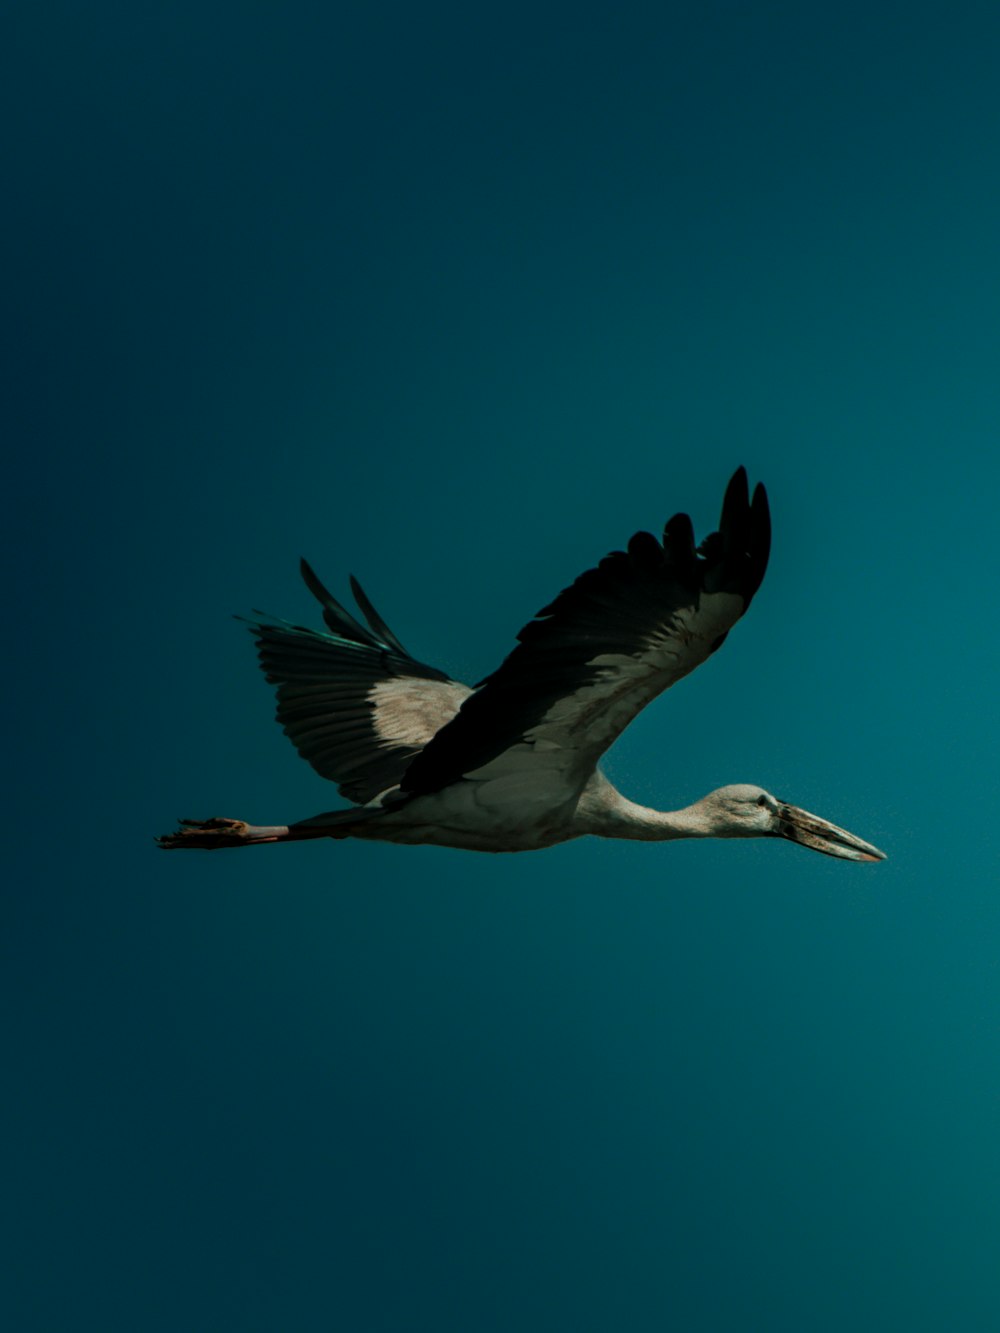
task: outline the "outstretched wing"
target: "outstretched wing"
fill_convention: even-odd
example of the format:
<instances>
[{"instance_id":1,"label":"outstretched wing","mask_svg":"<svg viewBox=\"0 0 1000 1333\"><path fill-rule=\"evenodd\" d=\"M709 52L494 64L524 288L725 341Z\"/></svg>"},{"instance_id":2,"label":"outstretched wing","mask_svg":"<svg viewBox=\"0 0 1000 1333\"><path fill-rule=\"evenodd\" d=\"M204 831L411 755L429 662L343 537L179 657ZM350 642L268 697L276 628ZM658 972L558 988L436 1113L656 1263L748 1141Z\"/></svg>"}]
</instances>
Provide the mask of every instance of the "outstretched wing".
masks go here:
<instances>
[{"instance_id":1,"label":"outstretched wing","mask_svg":"<svg viewBox=\"0 0 1000 1333\"><path fill-rule=\"evenodd\" d=\"M515 783L542 776L570 794L584 784L602 754L646 703L709 657L747 608L764 575L770 548L770 521L765 489L759 484L750 503L746 471L740 467L726 490L719 526L696 550L691 520L684 513L667 522L662 541L643 531L633 536L626 552L614 551L565 590L518 634L519 644L496 671L481 683L456 714L413 760L401 780L402 796L434 792L464 777L492 780L508 777Z\"/></svg>"},{"instance_id":2,"label":"outstretched wing","mask_svg":"<svg viewBox=\"0 0 1000 1333\"><path fill-rule=\"evenodd\" d=\"M329 634L254 613L260 618L249 623L255 635L260 663L269 681L277 686L277 719L301 755L319 774L338 783L342 795L361 804L397 785L414 756L441 727L454 717L470 690L442 672L411 657L376 611L356 580L351 578L352 591L368 626L364 626L332 597L304 560L301 569L307 585L321 603Z\"/></svg>"}]
</instances>

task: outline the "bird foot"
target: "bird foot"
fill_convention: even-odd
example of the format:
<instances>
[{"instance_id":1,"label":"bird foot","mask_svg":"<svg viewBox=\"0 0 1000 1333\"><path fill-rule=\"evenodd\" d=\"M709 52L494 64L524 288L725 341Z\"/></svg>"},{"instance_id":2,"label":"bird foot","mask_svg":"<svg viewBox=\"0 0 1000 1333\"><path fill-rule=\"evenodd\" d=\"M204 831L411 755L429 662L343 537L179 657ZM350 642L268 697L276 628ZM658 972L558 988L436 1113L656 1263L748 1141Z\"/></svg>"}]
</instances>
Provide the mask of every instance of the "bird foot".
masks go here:
<instances>
[{"instance_id":1,"label":"bird foot","mask_svg":"<svg viewBox=\"0 0 1000 1333\"><path fill-rule=\"evenodd\" d=\"M210 850L248 845L257 842L277 840L274 836L255 836L265 832L242 821L220 817L215 817L205 821L179 820L181 827L175 832L155 839L162 849L201 849Z\"/></svg>"}]
</instances>

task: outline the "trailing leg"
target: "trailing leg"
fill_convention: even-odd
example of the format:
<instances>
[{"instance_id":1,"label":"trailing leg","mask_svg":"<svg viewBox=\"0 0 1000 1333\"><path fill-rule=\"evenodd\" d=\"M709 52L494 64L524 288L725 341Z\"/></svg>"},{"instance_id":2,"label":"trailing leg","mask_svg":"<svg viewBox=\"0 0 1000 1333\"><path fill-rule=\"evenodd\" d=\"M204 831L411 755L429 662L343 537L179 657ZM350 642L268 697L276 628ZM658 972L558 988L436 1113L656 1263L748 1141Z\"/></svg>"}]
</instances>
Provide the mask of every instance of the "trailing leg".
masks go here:
<instances>
[{"instance_id":1,"label":"trailing leg","mask_svg":"<svg viewBox=\"0 0 1000 1333\"><path fill-rule=\"evenodd\" d=\"M212 850L289 840L292 832L288 826L255 826L239 820L217 817L204 821L180 820L181 827L176 832L155 839L159 846L165 849L195 849Z\"/></svg>"},{"instance_id":2,"label":"trailing leg","mask_svg":"<svg viewBox=\"0 0 1000 1333\"><path fill-rule=\"evenodd\" d=\"M356 826L382 813L379 809L362 808L330 812L287 826L254 826L243 821L217 817L205 821L181 820L179 829L173 833L156 838L156 842L163 850L192 849L212 850L261 844L325 838L341 839L352 835Z\"/></svg>"}]
</instances>

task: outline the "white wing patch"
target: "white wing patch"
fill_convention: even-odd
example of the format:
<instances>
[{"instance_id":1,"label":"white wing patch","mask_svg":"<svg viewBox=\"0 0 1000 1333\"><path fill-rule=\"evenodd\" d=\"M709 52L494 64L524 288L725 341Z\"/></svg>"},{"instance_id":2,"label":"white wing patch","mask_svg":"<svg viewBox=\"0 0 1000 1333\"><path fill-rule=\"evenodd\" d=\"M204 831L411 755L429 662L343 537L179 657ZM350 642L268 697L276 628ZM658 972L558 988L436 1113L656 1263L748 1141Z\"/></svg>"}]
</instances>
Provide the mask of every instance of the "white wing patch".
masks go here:
<instances>
[{"instance_id":1,"label":"white wing patch","mask_svg":"<svg viewBox=\"0 0 1000 1333\"><path fill-rule=\"evenodd\" d=\"M382 743L396 745L425 746L439 729L453 718L472 691L462 684L411 677L399 677L376 681L367 693L373 709L374 730Z\"/></svg>"}]
</instances>

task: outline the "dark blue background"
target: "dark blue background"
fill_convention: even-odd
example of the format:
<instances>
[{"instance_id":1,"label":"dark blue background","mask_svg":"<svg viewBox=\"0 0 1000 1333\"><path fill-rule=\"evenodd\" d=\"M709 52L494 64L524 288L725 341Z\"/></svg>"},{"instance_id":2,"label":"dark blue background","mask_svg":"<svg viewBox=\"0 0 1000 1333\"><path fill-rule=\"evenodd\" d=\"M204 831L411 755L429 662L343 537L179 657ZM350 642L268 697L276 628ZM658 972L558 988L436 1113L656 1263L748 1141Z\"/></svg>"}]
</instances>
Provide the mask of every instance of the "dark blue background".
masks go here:
<instances>
[{"instance_id":1,"label":"dark blue background","mask_svg":"<svg viewBox=\"0 0 1000 1333\"><path fill-rule=\"evenodd\" d=\"M245 4L8 5L3 46L5 321L8 331L8 795L5 806L4 1307L15 1330L657 1331L992 1330L1000 1326L996 617L1000 329L1000 21L991 5L362 6ZM640 719L608 759L610 776L637 800L674 808L727 781L755 781L885 847L888 863L856 867L769 842L644 845L585 842L518 859L360 844L283 846L215 857L165 857L150 841L180 814L284 823L337 803L280 734L245 631L228 617L254 607L319 623L294 563L303 552L338 592L353 569L408 647L473 682L499 662L521 624L580 570L631 535L686 508L704 533L738 462L770 487L777 536L768 580L723 652Z\"/></svg>"}]
</instances>

